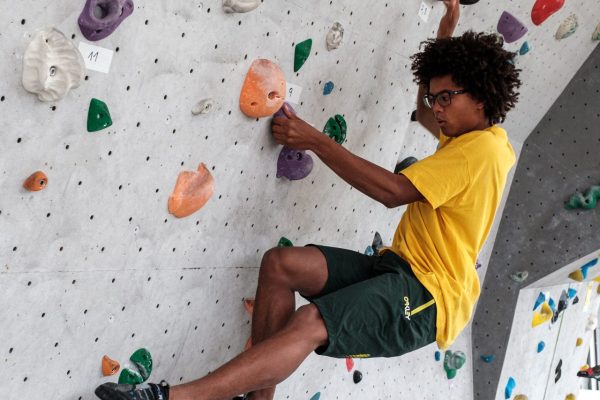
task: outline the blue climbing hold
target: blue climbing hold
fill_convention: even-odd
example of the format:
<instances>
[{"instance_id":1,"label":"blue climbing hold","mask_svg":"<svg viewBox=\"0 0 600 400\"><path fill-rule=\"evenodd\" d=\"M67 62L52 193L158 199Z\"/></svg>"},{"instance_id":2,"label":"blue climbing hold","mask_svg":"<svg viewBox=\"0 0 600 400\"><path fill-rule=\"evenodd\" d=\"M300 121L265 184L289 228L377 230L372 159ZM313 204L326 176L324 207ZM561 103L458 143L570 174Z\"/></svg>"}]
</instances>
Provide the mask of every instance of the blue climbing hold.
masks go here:
<instances>
[{"instance_id":1,"label":"blue climbing hold","mask_svg":"<svg viewBox=\"0 0 600 400\"><path fill-rule=\"evenodd\" d=\"M331 81L329 81L325 83L323 91L323 95L328 95L332 92L334 88L334 83Z\"/></svg>"},{"instance_id":2,"label":"blue climbing hold","mask_svg":"<svg viewBox=\"0 0 600 400\"><path fill-rule=\"evenodd\" d=\"M587 280L587 273L589 268L596 265L598 262L598 258L595 259L583 265L580 269L582 273L584 281L586 278Z\"/></svg>"},{"instance_id":3,"label":"blue climbing hold","mask_svg":"<svg viewBox=\"0 0 600 400\"><path fill-rule=\"evenodd\" d=\"M364 252L364 255L371 256L375 255L374 254L374 251L372 247L370 245L368 246L367 246Z\"/></svg>"},{"instance_id":4,"label":"blue climbing hold","mask_svg":"<svg viewBox=\"0 0 600 400\"><path fill-rule=\"evenodd\" d=\"M489 363L491 363L493 361L494 357L493 355L482 355L481 358L484 362Z\"/></svg>"},{"instance_id":5,"label":"blue climbing hold","mask_svg":"<svg viewBox=\"0 0 600 400\"><path fill-rule=\"evenodd\" d=\"M519 52L520 55L524 55L528 53L530 50L529 44L526 40L522 45L519 51Z\"/></svg>"},{"instance_id":6,"label":"blue climbing hold","mask_svg":"<svg viewBox=\"0 0 600 400\"><path fill-rule=\"evenodd\" d=\"M540 341L538 344L537 349L537 353L539 353L543 351L545 347L545 343L544 341Z\"/></svg>"},{"instance_id":7,"label":"blue climbing hold","mask_svg":"<svg viewBox=\"0 0 600 400\"><path fill-rule=\"evenodd\" d=\"M534 305L533 310L536 310L539 306L545 302L545 297L544 293L541 293L541 291L536 300Z\"/></svg>"},{"instance_id":8,"label":"blue climbing hold","mask_svg":"<svg viewBox=\"0 0 600 400\"><path fill-rule=\"evenodd\" d=\"M510 399L512 395L512 393L516 385L516 383L513 377L509 377L507 384L505 388L505 399Z\"/></svg>"},{"instance_id":9,"label":"blue climbing hold","mask_svg":"<svg viewBox=\"0 0 600 400\"><path fill-rule=\"evenodd\" d=\"M440 361L441 357L441 355L440 351L436 351L434 357L435 357L435 361Z\"/></svg>"},{"instance_id":10,"label":"blue climbing hold","mask_svg":"<svg viewBox=\"0 0 600 400\"><path fill-rule=\"evenodd\" d=\"M317 392L316 394L312 396L310 400L319 400L320 398L320 392Z\"/></svg>"},{"instance_id":11,"label":"blue climbing hold","mask_svg":"<svg viewBox=\"0 0 600 400\"><path fill-rule=\"evenodd\" d=\"M556 305L553 299L551 297L548 302L548 304L554 313L555 311L556 313Z\"/></svg>"},{"instance_id":12,"label":"blue climbing hold","mask_svg":"<svg viewBox=\"0 0 600 400\"><path fill-rule=\"evenodd\" d=\"M572 298L577 294L577 290L573 289L574 288L569 288L568 291L568 298Z\"/></svg>"}]
</instances>

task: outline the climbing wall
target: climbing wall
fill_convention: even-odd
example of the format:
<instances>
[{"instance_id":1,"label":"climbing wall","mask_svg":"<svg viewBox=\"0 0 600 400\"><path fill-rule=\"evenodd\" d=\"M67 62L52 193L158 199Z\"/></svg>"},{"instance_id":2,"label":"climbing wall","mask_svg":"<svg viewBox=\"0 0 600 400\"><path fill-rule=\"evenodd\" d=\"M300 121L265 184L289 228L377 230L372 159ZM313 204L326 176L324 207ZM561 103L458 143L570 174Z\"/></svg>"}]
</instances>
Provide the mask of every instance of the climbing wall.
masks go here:
<instances>
[{"instance_id":1,"label":"climbing wall","mask_svg":"<svg viewBox=\"0 0 600 400\"><path fill-rule=\"evenodd\" d=\"M0 172L0 320L4 321L0 336L0 386L6 399L93 399L93 387L106 380L100 373L100 359L105 353L126 366L129 355L142 346L150 350L156 364L150 380L168 379L173 385L200 377L240 352L251 330L242 299L253 296L261 255L284 235L298 245L315 242L363 251L377 230L388 244L404 208L388 210L344 183L317 160L310 176L294 183L275 176L279 149L269 134L269 119L251 119L239 112L238 99L244 77L253 59L268 58L280 65L288 82L303 89L295 110L318 129L334 114L343 114L348 124L347 149L390 169L405 156L424 157L436 148L430 135L409 120L416 94L408 60L424 39L434 36L444 6L433 0L424 3L432 9L427 21L418 17L420 2L319 2L269 1L247 14L224 14L220 1L136 1L132 15L110 36L93 44L114 52L108 73L88 70L83 84L58 102L43 103L21 87L23 52L38 29L54 26L75 44L86 43L76 22L84 3L39 0L0 5L0 48L5 59L0 65L0 113L2 121ZM458 33L470 29L493 32L504 6L530 25L531 52L517 59L525 80L520 103L505 123L517 150L595 46L589 37L600 16L595 0L569 3L547 23L535 29L528 20L530 4L481 0L476 6L464 7ZM467 363L454 380L447 380L440 363L434 360L435 344L399 359L355 361L365 378L355 385L343 361L313 356L278 390L277 398L307 399L320 391L322 399L472 398L470 326L451 348L467 353ZM180 171L194 170L203 161L215 178L215 193L205 207L185 219L176 219L167 212L167 201ZM87 110L92 97L106 102L114 124L93 134L86 130ZM572 11L580 12L580 31L563 42L552 38L556 25ZM293 45L310 37L315 41L309 59L298 73L293 72ZM48 175L48 188L34 194L21 188L25 177L39 169ZM345 27L341 48L328 52L324 37L335 21ZM190 109L200 100L208 98L215 102L210 114L193 116ZM330 80L336 85L332 93L323 97L323 85ZM506 46L518 51L522 41ZM562 194L575 190L572 181Z\"/></svg>"},{"instance_id":2,"label":"climbing wall","mask_svg":"<svg viewBox=\"0 0 600 400\"><path fill-rule=\"evenodd\" d=\"M579 377L575 374L586 363L593 331L588 325L589 317L597 319L600 296L597 290L599 283L592 279L600 276L600 269L597 264L598 250L523 288L519 293L502 372L496 398L503 398L508 380L512 377L516 384L512 394L526 394L531 399L550 399L563 400L568 393L579 394ZM543 302L551 303L558 314L557 318L532 327L535 314L541 311ZM569 274L590 262L597 262L587 270L587 279L580 282L569 278ZM567 293L564 311L559 303L563 292ZM525 364L531 368L522 368Z\"/></svg>"},{"instance_id":3,"label":"climbing wall","mask_svg":"<svg viewBox=\"0 0 600 400\"><path fill-rule=\"evenodd\" d=\"M566 210L564 204L577 191L584 192L591 186L600 183L598 154L600 150L599 77L600 51L597 47L525 142L504 211L483 285L483 289L473 323L474 390L476 399L504 398L504 390L508 377L521 373L514 366L524 353L536 364L528 364L534 369L538 367L546 373L551 370L547 355L537 355L529 342L532 335L540 334L530 330L532 301L541 289L523 291L522 289L555 271L564 271L550 276L535 287L550 287L559 294L568 281L575 283L562 268L598 249L600 218L599 210ZM575 327L584 323L585 314L577 312L577 305L564 316L575 319L569 326L576 332ZM520 340L528 348L505 355L509 343ZM521 284L510 279L511 274L528 271L528 278ZM569 365L562 375L575 375L580 366ZM487 364L481 360L481 355L495 354L494 362ZM539 398L532 392L528 393L517 386L515 394L524 392L530 398ZM527 332L529 335L511 334L511 328L517 332ZM515 369L501 368L504 364L513 365ZM535 329L543 333L547 327L542 326ZM567 379L560 390L567 390ZM523 298L523 312L519 307ZM568 339L567 344L571 345L575 342ZM556 359L551 371L556 368Z\"/></svg>"}]
</instances>

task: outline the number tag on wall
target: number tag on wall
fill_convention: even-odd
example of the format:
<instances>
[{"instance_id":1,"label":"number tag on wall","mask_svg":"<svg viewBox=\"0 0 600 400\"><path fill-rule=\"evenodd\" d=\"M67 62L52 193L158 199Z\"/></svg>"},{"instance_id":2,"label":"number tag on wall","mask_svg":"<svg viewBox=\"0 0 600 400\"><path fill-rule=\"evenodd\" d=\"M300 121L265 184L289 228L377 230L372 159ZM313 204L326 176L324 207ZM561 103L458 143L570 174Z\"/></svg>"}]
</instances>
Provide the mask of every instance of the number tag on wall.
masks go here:
<instances>
[{"instance_id":1,"label":"number tag on wall","mask_svg":"<svg viewBox=\"0 0 600 400\"><path fill-rule=\"evenodd\" d=\"M427 22L428 20L431 9L428 5L423 2L421 2L418 15L424 22Z\"/></svg>"},{"instance_id":2,"label":"number tag on wall","mask_svg":"<svg viewBox=\"0 0 600 400\"><path fill-rule=\"evenodd\" d=\"M288 82L286 82L286 96L285 100L288 102L295 104L300 104L300 98L303 88L297 85L292 84Z\"/></svg>"},{"instance_id":3,"label":"number tag on wall","mask_svg":"<svg viewBox=\"0 0 600 400\"><path fill-rule=\"evenodd\" d=\"M93 45L83 42L79 42L79 50L84 60L87 69L101 72L108 73L111 65L113 55L113 51L108 49Z\"/></svg>"}]
</instances>

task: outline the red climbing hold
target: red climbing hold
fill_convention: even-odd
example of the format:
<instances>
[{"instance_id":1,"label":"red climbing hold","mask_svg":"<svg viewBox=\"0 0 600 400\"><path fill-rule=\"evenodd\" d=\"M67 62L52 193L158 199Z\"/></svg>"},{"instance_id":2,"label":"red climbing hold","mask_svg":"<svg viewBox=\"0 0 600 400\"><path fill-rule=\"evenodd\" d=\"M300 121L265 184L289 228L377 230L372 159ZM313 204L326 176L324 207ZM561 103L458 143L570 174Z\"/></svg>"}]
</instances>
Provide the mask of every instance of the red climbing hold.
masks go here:
<instances>
[{"instance_id":1,"label":"red climbing hold","mask_svg":"<svg viewBox=\"0 0 600 400\"><path fill-rule=\"evenodd\" d=\"M536 0L532 10L531 16L532 20L535 25L540 25L548 18L553 14L559 10L564 4L564 0Z\"/></svg>"},{"instance_id":2,"label":"red climbing hold","mask_svg":"<svg viewBox=\"0 0 600 400\"><path fill-rule=\"evenodd\" d=\"M347 359L346 357L346 367L348 372L352 371L352 370L354 366L354 362L352 358L348 357Z\"/></svg>"}]
</instances>

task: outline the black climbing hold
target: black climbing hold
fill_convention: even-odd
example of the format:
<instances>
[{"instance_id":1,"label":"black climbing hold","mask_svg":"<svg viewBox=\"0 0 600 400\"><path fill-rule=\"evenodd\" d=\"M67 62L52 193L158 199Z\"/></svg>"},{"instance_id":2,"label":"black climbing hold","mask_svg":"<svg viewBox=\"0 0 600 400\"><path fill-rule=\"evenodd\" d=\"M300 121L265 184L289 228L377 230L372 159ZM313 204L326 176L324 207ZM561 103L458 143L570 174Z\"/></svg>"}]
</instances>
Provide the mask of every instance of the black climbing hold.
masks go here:
<instances>
[{"instance_id":1,"label":"black climbing hold","mask_svg":"<svg viewBox=\"0 0 600 400\"><path fill-rule=\"evenodd\" d=\"M460 0L460 4L465 5L472 5L478 2L480 0ZM441 1L443 0L439 0Z\"/></svg>"},{"instance_id":2,"label":"black climbing hold","mask_svg":"<svg viewBox=\"0 0 600 400\"><path fill-rule=\"evenodd\" d=\"M555 370L555 384L561 377L561 371L562 363L562 359L560 359Z\"/></svg>"},{"instance_id":3,"label":"black climbing hold","mask_svg":"<svg viewBox=\"0 0 600 400\"><path fill-rule=\"evenodd\" d=\"M411 121L413 122L417 121L417 110L414 110L411 114Z\"/></svg>"},{"instance_id":4,"label":"black climbing hold","mask_svg":"<svg viewBox=\"0 0 600 400\"><path fill-rule=\"evenodd\" d=\"M374 237L372 242L371 247L373 251L374 255L379 255L379 251L380 249L383 245L382 239L379 233L377 232L375 232Z\"/></svg>"},{"instance_id":5,"label":"black climbing hold","mask_svg":"<svg viewBox=\"0 0 600 400\"><path fill-rule=\"evenodd\" d=\"M356 370L355 370L353 374L353 380L355 384L358 384L362 379L362 373L360 371Z\"/></svg>"},{"instance_id":6,"label":"black climbing hold","mask_svg":"<svg viewBox=\"0 0 600 400\"><path fill-rule=\"evenodd\" d=\"M401 171L413 164L417 162L418 160L417 158L410 156L397 163L393 173L397 174Z\"/></svg>"},{"instance_id":7,"label":"black climbing hold","mask_svg":"<svg viewBox=\"0 0 600 400\"><path fill-rule=\"evenodd\" d=\"M580 301L579 300L578 296L575 296L573 300L572 304L576 304Z\"/></svg>"}]
</instances>

